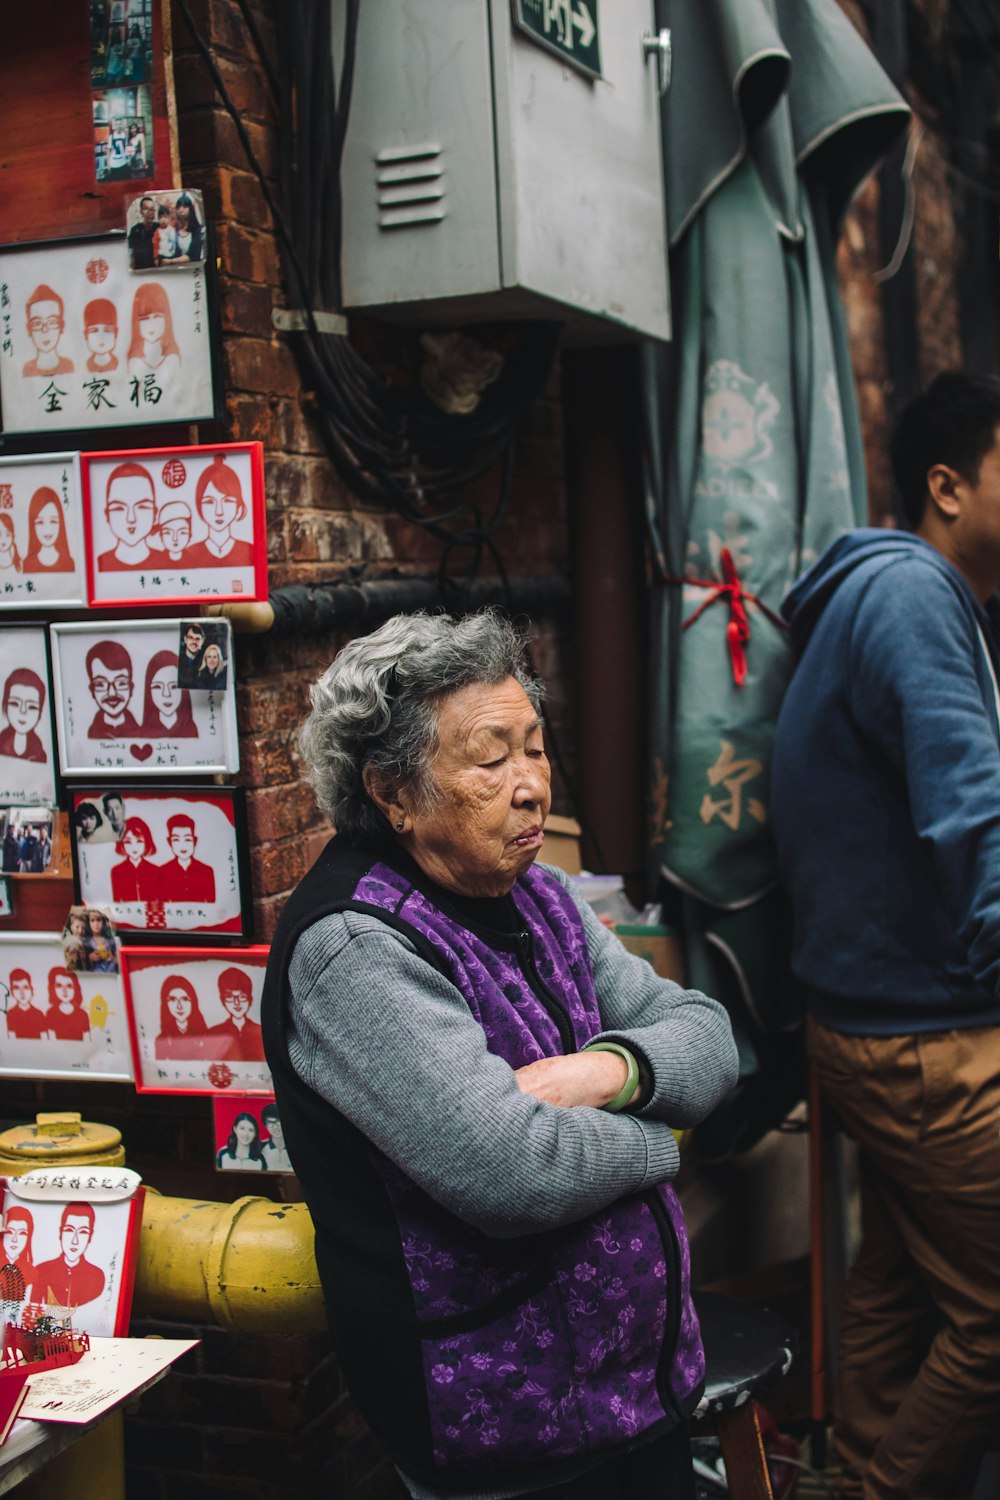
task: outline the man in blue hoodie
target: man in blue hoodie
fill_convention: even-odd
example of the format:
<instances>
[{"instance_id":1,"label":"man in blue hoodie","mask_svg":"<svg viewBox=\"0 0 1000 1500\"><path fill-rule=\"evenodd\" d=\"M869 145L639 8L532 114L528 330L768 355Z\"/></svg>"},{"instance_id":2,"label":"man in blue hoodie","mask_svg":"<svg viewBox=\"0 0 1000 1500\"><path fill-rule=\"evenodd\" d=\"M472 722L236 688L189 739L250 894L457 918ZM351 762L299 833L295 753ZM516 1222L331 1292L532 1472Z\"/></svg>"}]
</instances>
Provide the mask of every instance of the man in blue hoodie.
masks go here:
<instances>
[{"instance_id":1,"label":"man in blue hoodie","mask_svg":"<svg viewBox=\"0 0 1000 1500\"><path fill-rule=\"evenodd\" d=\"M1000 586L1000 379L955 373L940 376L901 416L891 444L894 473L912 533L860 529L838 540L793 590L784 606L799 660L778 723L774 760L773 817L783 879L795 913L793 968L808 991L810 1053L828 1100L862 1151L862 1244L848 1283L842 1322L836 1440L844 1471L844 1493L874 1500L954 1500L972 1493L982 1454L1000 1432L1000 721L1000 610L993 595Z\"/></svg>"}]
</instances>

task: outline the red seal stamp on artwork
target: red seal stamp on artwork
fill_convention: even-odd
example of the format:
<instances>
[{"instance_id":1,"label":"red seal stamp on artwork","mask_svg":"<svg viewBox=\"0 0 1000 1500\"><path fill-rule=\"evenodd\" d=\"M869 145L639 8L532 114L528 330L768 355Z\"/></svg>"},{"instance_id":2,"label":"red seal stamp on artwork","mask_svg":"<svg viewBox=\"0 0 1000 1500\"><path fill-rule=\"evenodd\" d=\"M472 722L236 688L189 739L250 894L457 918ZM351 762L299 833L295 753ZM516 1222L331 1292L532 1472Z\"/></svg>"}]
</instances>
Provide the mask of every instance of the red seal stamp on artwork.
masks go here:
<instances>
[{"instance_id":1,"label":"red seal stamp on artwork","mask_svg":"<svg viewBox=\"0 0 1000 1500\"><path fill-rule=\"evenodd\" d=\"M103 258L97 257L88 261L85 269L88 280L93 284L99 284L105 281L109 273L108 262Z\"/></svg>"},{"instance_id":2,"label":"red seal stamp on artwork","mask_svg":"<svg viewBox=\"0 0 1000 1500\"><path fill-rule=\"evenodd\" d=\"M185 464L179 458L172 458L164 463L161 474L164 485L169 488L180 488L185 482L187 476Z\"/></svg>"},{"instance_id":3,"label":"red seal stamp on artwork","mask_svg":"<svg viewBox=\"0 0 1000 1500\"><path fill-rule=\"evenodd\" d=\"M219 1089L225 1089L231 1086L233 1081L233 1073L227 1064L220 1062L213 1062L208 1069L208 1079L212 1086Z\"/></svg>"}]
</instances>

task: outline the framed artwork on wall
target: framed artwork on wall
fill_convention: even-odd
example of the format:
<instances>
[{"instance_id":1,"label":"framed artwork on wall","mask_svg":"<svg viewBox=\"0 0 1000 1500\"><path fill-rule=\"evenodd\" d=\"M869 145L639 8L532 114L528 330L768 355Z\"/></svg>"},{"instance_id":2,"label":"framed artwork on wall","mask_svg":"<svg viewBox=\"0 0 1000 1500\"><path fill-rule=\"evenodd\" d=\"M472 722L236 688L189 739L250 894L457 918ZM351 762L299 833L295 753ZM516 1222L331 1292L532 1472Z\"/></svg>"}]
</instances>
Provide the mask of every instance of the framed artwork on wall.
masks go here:
<instances>
[{"instance_id":1,"label":"framed artwork on wall","mask_svg":"<svg viewBox=\"0 0 1000 1500\"><path fill-rule=\"evenodd\" d=\"M71 836L77 900L106 909L121 938L140 933L146 942L211 941L222 938L246 942L252 935L252 904L249 886L244 788L176 785L156 787L129 782L109 790L99 785L72 788L69 793Z\"/></svg>"},{"instance_id":2,"label":"framed artwork on wall","mask_svg":"<svg viewBox=\"0 0 1000 1500\"><path fill-rule=\"evenodd\" d=\"M6 932L0 934L0 1076L132 1082L133 1073L121 978L117 972L85 972L67 966L62 933Z\"/></svg>"},{"instance_id":3,"label":"framed artwork on wall","mask_svg":"<svg viewBox=\"0 0 1000 1500\"><path fill-rule=\"evenodd\" d=\"M0 247L0 421L5 434L77 432L211 419L217 411L206 268L196 265L185 277L155 269L138 278L130 271L128 246L124 232L91 238Z\"/></svg>"},{"instance_id":4,"label":"framed artwork on wall","mask_svg":"<svg viewBox=\"0 0 1000 1500\"><path fill-rule=\"evenodd\" d=\"M248 443L89 453L81 456L83 504L89 603L105 607L156 603L187 605L204 600L255 600L267 598L267 553L262 444Z\"/></svg>"},{"instance_id":5,"label":"framed artwork on wall","mask_svg":"<svg viewBox=\"0 0 1000 1500\"><path fill-rule=\"evenodd\" d=\"M179 685L179 621L167 619L55 624L51 629L60 765L65 776L119 776L123 770L138 777L163 777L185 772L221 774L235 772L239 765L235 694L230 690L194 690Z\"/></svg>"},{"instance_id":6,"label":"framed artwork on wall","mask_svg":"<svg viewBox=\"0 0 1000 1500\"><path fill-rule=\"evenodd\" d=\"M86 600L79 453L54 453L0 459L0 608L34 608L57 609L83 606Z\"/></svg>"},{"instance_id":7,"label":"framed artwork on wall","mask_svg":"<svg viewBox=\"0 0 1000 1500\"><path fill-rule=\"evenodd\" d=\"M0 804L17 804L30 807L52 805L56 799L56 762L52 720L52 697L47 636L44 625L5 625L0 632Z\"/></svg>"},{"instance_id":8,"label":"framed artwork on wall","mask_svg":"<svg viewBox=\"0 0 1000 1500\"><path fill-rule=\"evenodd\" d=\"M137 1173L123 1167L47 1167L0 1179L0 1211L5 1265L18 1273L6 1277L7 1289L18 1295L3 1298L4 1343L20 1349L25 1358L39 1358L38 1337L69 1332L102 1338L126 1336L128 1332L145 1189Z\"/></svg>"},{"instance_id":9,"label":"framed artwork on wall","mask_svg":"<svg viewBox=\"0 0 1000 1500\"><path fill-rule=\"evenodd\" d=\"M260 1000L268 952L266 945L231 949L150 948L134 947L122 950L122 968L132 1041L137 1091L141 1092L217 1095L224 1094L273 1094L270 1074L265 1060L260 1025Z\"/></svg>"}]
</instances>

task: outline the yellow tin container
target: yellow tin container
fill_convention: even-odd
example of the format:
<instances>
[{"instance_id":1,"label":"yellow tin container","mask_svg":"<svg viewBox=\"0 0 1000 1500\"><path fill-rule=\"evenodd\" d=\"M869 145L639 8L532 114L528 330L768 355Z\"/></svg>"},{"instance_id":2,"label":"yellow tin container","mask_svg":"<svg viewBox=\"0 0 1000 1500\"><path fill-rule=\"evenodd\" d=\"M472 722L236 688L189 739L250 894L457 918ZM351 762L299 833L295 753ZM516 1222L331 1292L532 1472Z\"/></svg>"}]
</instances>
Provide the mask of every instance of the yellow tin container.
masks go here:
<instances>
[{"instance_id":1,"label":"yellow tin container","mask_svg":"<svg viewBox=\"0 0 1000 1500\"><path fill-rule=\"evenodd\" d=\"M0 1134L0 1175L14 1176L43 1165L77 1165L124 1166L125 1152L119 1131L111 1126L81 1120L79 1116L67 1115L64 1122L59 1122L60 1133L51 1133L57 1122L51 1114L42 1120L12 1127Z\"/></svg>"}]
</instances>

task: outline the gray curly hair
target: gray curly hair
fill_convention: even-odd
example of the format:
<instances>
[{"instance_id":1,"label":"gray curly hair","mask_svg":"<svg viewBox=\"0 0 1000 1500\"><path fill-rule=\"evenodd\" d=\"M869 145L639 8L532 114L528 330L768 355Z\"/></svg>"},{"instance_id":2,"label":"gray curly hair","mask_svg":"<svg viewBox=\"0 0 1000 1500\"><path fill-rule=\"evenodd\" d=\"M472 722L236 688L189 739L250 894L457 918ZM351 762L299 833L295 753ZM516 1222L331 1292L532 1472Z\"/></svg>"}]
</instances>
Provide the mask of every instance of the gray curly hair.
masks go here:
<instances>
[{"instance_id":1,"label":"gray curly hair","mask_svg":"<svg viewBox=\"0 0 1000 1500\"><path fill-rule=\"evenodd\" d=\"M497 611L487 610L458 619L423 613L394 616L373 633L348 643L310 690L312 709L300 730L300 746L318 802L340 834L356 844L385 830L385 818L366 793L361 775L367 766L377 772L385 784L409 788L423 805L433 802L435 791L429 768L438 748L437 699L473 684L498 684L512 677L520 683L536 711L540 709L544 689L527 671L525 637Z\"/></svg>"}]
</instances>

